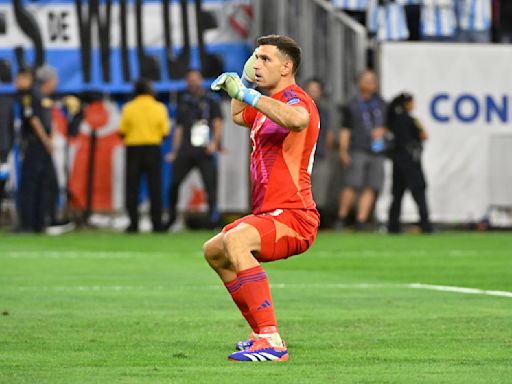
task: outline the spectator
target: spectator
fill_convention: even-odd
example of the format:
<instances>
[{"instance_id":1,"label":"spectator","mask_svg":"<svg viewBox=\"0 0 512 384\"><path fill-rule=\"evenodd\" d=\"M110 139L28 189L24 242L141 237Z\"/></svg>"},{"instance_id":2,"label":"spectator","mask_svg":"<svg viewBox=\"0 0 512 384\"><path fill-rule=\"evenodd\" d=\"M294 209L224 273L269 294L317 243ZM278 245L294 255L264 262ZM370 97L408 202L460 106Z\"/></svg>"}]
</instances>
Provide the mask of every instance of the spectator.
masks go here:
<instances>
[{"instance_id":1,"label":"spectator","mask_svg":"<svg viewBox=\"0 0 512 384\"><path fill-rule=\"evenodd\" d=\"M209 212L209 225L214 226L219 222L219 216L217 205L217 162L216 155L221 148L223 120L220 104L214 94L204 91L202 74L197 70L189 70L186 76L187 88L178 98L176 117L177 126L173 141L172 151L166 156L166 160L173 163L173 171L169 197L169 220L166 225L167 229L173 224L177 215L176 210L180 185L192 169L198 167L207 193Z\"/></svg>"},{"instance_id":2,"label":"spectator","mask_svg":"<svg viewBox=\"0 0 512 384\"><path fill-rule=\"evenodd\" d=\"M327 200L329 189L331 184L332 164L329 154L333 147L334 141L334 134L329 117L329 113L324 96L324 87L322 81L316 78L310 78L306 84L306 91L316 104L320 118L320 130L316 146L315 159L311 177L312 179L312 191L321 219L321 226L325 225L324 219L327 215L326 209L328 208Z\"/></svg>"},{"instance_id":3,"label":"spectator","mask_svg":"<svg viewBox=\"0 0 512 384\"><path fill-rule=\"evenodd\" d=\"M139 229L139 219L138 204L141 176L146 175L148 182L150 202L150 212L153 232L163 232L162 217L161 172L161 158L160 145L163 138L169 134L169 121L167 109L165 105L155 100L153 88L150 82L140 78L134 85L134 98L124 106L122 113L119 132L123 136L126 147L126 207L131 221L125 232L136 233Z\"/></svg>"},{"instance_id":4,"label":"spectator","mask_svg":"<svg viewBox=\"0 0 512 384\"><path fill-rule=\"evenodd\" d=\"M12 147L14 135L14 117L15 97L7 94L2 94L0 97L0 218L2 211L2 201L4 196L6 184L9 177L9 173L8 156ZM22 69L16 76L15 87L19 81L18 79L25 75ZM1 82L8 82L12 81L12 78L4 78L2 75Z\"/></svg>"},{"instance_id":5,"label":"spectator","mask_svg":"<svg viewBox=\"0 0 512 384\"><path fill-rule=\"evenodd\" d=\"M403 5L406 17L407 22L407 26L409 33L409 40L414 41L420 40L420 34L421 12L421 5L423 0L396 0L397 4Z\"/></svg>"},{"instance_id":6,"label":"spectator","mask_svg":"<svg viewBox=\"0 0 512 384\"><path fill-rule=\"evenodd\" d=\"M457 23L455 15L455 9L454 0L424 0L423 7L421 13L421 31L423 40L432 41L451 41L454 39L457 27Z\"/></svg>"},{"instance_id":7,"label":"spectator","mask_svg":"<svg viewBox=\"0 0 512 384\"><path fill-rule=\"evenodd\" d=\"M52 132L52 114L53 102L51 98L56 88L58 80L54 69L48 66L41 66L36 73L36 84L31 90L23 89L24 86L30 86L31 77L25 73L26 78L18 79L19 83L24 85L20 88L20 94L22 114L22 124L23 140L22 145L23 161L19 193L20 217L20 232L40 232L44 229L46 216L50 199L51 180L54 170L51 156L53 149L51 136Z\"/></svg>"},{"instance_id":8,"label":"spectator","mask_svg":"<svg viewBox=\"0 0 512 384\"><path fill-rule=\"evenodd\" d=\"M459 27L458 40L462 42L489 43L491 39L491 0L458 0L457 4L458 24Z\"/></svg>"},{"instance_id":9,"label":"spectator","mask_svg":"<svg viewBox=\"0 0 512 384\"><path fill-rule=\"evenodd\" d=\"M368 0L368 8L367 27L370 34L375 35L377 41L389 41L404 40L408 39L409 35L405 13L403 5L397 3L392 0Z\"/></svg>"},{"instance_id":10,"label":"spectator","mask_svg":"<svg viewBox=\"0 0 512 384\"><path fill-rule=\"evenodd\" d=\"M499 33L498 41L502 43L512 43L512 1L508 0L502 0L499 2L497 2L495 9L497 12L496 22L498 25L498 35Z\"/></svg>"},{"instance_id":11,"label":"spectator","mask_svg":"<svg viewBox=\"0 0 512 384\"><path fill-rule=\"evenodd\" d=\"M49 217L49 224L46 228L45 233L49 235L60 235L74 230L76 226L74 222L69 219L68 213L65 207L69 202L70 193L69 188L69 138L77 135L80 121L76 117L80 108L80 102L78 98L74 96L68 95L63 98L63 103L69 118L67 126L67 136L65 145L63 151L63 155L65 160L63 166L63 178L60 186L57 169L57 165L54 161L53 173L50 178L50 184ZM64 212L58 215L58 209L59 205L64 206ZM62 194L64 191L64 197Z\"/></svg>"},{"instance_id":12,"label":"spectator","mask_svg":"<svg viewBox=\"0 0 512 384\"><path fill-rule=\"evenodd\" d=\"M366 23L366 17L368 2L370 0L332 0L333 7L341 9L345 13L364 26Z\"/></svg>"},{"instance_id":13,"label":"spectator","mask_svg":"<svg viewBox=\"0 0 512 384\"><path fill-rule=\"evenodd\" d=\"M359 192L359 199L356 220L356 229L365 229L369 216L372 211L376 196L382 187L384 176L384 157L382 153L384 139L387 131L384 126L386 119L386 103L378 94L378 84L375 72L366 69L359 77L359 95L353 98L344 109L339 149L340 159L346 170L344 181L345 185L342 191L339 212L340 224L346 219Z\"/></svg>"},{"instance_id":14,"label":"spectator","mask_svg":"<svg viewBox=\"0 0 512 384\"><path fill-rule=\"evenodd\" d=\"M387 124L395 139L392 153L393 167L393 183L392 188L393 200L389 210L388 232L393 233L401 233L400 219L401 203L405 191L409 189L418 207L422 232L427 233L432 233L425 193L426 189L426 184L421 164L422 142L427 139L427 134L418 120L412 117L411 113L414 108L414 100L411 94L402 93L393 100L389 107Z\"/></svg>"}]
</instances>

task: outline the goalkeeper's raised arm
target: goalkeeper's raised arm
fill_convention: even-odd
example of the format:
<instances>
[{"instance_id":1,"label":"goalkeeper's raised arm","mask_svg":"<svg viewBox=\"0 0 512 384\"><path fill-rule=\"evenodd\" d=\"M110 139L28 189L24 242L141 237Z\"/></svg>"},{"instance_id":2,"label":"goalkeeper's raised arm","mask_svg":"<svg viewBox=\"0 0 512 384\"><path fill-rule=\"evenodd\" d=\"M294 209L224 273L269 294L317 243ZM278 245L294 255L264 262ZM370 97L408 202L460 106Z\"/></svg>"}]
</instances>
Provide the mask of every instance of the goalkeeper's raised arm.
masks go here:
<instances>
[{"instance_id":1,"label":"goalkeeper's raised arm","mask_svg":"<svg viewBox=\"0 0 512 384\"><path fill-rule=\"evenodd\" d=\"M260 44L245 64L241 80L236 73L224 73L217 78L212 85L213 90L225 90L232 99L231 109L233 121L237 124L251 127L255 116L255 111L247 108L251 106L281 126L294 131L300 131L309 125L309 114L306 109L293 103L284 103L272 97L263 96L260 92L252 89L252 85L256 85L267 92L271 96L285 89L296 82L294 77L298 62L289 54L281 50L276 45Z\"/></svg>"}]
</instances>

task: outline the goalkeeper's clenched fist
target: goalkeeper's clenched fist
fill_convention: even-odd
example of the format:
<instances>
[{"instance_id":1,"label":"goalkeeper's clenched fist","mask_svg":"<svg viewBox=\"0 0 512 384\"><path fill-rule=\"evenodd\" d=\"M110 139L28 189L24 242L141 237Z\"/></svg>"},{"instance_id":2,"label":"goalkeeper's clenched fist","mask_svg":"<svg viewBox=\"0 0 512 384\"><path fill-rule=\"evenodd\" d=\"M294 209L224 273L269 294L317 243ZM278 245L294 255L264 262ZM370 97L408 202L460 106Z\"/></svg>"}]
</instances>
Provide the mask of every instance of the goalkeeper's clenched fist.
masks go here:
<instances>
[{"instance_id":1,"label":"goalkeeper's clenched fist","mask_svg":"<svg viewBox=\"0 0 512 384\"><path fill-rule=\"evenodd\" d=\"M258 101L261 95L259 92L253 90L255 83L255 73L254 64L256 60L256 56L254 52L246 62L243 69L242 77L241 80L237 73L231 72L223 73L212 83L211 88L213 91L225 90L231 98L244 102L254 107Z\"/></svg>"},{"instance_id":2,"label":"goalkeeper's clenched fist","mask_svg":"<svg viewBox=\"0 0 512 384\"><path fill-rule=\"evenodd\" d=\"M212 90L217 91L223 89L230 97L242 102L244 102L254 107L255 107L261 97L261 93L253 89L247 88L242 82L240 78L237 73L231 72L227 72L222 74L212 83L211 88Z\"/></svg>"},{"instance_id":3,"label":"goalkeeper's clenched fist","mask_svg":"<svg viewBox=\"0 0 512 384\"><path fill-rule=\"evenodd\" d=\"M255 53L253 53L249 58L244 65L242 76L242 82L246 87L250 88L254 88L255 84L255 73L254 64L257 58L256 57Z\"/></svg>"}]
</instances>

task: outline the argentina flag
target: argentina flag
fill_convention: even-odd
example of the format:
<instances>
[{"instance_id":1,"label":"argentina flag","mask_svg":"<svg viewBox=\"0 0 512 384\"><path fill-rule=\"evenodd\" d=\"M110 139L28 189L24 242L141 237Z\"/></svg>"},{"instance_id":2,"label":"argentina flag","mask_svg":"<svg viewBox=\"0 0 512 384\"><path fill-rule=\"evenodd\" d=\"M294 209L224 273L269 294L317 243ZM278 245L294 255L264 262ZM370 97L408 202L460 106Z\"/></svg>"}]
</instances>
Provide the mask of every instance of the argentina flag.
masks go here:
<instances>
[{"instance_id":1,"label":"argentina flag","mask_svg":"<svg viewBox=\"0 0 512 384\"><path fill-rule=\"evenodd\" d=\"M409 31L407 27L405 12L403 6L399 4L389 2L384 5L378 5L377 0L369 0L367 24L368 31L375 33L378 41L406 40L409 36Z\"/></svg>"},{"instance_id":2,"label":"argentina flag","mask_svg":"<svg viewBox=\"0 0 512 384\"><path fill-rule=\"evenodd\" d=\"M422 0L396 0L396 3L402 5L418 5L422 3Z\"/></svg>"},{"instance_id":3,"label":"argentina flag","mask_svg":"<svg viewBox=\"0 0 512 384\"><path fill-rule=\"evenodd\" d=\"M454 0L424 0L421 18L421 28L423 36L438 36L443 37L452 36L455 34L457 25L455 14Z\"/></svg>"},{"instance_id":4,"label":"argentina flag","mask_svg":"<svg viewBox=\"0 0 512 384\"><path fill-rule=\"evenodd\" d=\"M459 25L462 30L471 31L485 31L490 29L491 23L491 0L460 0L458 3L458 7Z\"/></svg>"},{"instance_id":5,"label":"argentina flag","mask_svg":"<svg viewBox=\"0 0 512 384\"><path fill-rule=\"evenodd\" d=\"M27 64L34 67L46 64L55 68L59 75L59 92L81 92L85 89L117 93L131 93L133 81L140 77L152 80L157 91L166 92L180 90L184 85L184 79L189 68L199 68L205 78L212 79L224 71L239 71L251 49L237 22L237 16L244 12L244 2L239 0L204 0L200 2L180 1L72 0L36 0L27 1L0 0L0 59L14 75L20 65L19 57L26 58ZM13 84L0 82L0 92L14 92ZM206 28L201 17L209 19Z\"/></svg>"},{"instance_id":6,"label":"argentina flag","mask_svg":"<svg viewBox=\"0 0 512 384\"><path fill-rule=\"evenodd\" d=\"M366 11L368 3L368 0L332 0L332 5L337 8L344 9L342 10L359 11Z\"/></svg>"}]
</instances>

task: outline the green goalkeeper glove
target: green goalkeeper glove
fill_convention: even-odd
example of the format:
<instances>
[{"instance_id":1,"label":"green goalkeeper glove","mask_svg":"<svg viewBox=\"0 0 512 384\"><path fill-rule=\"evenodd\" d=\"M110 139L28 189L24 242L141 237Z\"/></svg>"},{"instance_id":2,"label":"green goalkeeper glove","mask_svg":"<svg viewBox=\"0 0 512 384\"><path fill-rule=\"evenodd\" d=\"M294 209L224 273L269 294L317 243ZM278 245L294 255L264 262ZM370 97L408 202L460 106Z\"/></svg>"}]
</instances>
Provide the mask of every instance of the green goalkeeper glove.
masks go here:
<instances>
[{"instance_id":1,"label":"green goalkeeper glove","mask_svg":"<svg viewBox=\"0 0 512 384\"><path fill-rule=\"evenodd\" d=\"M255 86L255 72L254 67L253 67L256 60L256 58L255 53L253 53L246 62L243 69L242 78L242 82L246 87L250 88L254 88Z\"/></svg>"},{"instance_id":2,"label":"green goalkeeper glove","mask_svg":"<svg viewBox=\"0 0 512 384\"><path fill-rule=\"evenodd\" d=\"M254 107L255 107L261 96L261 93L253 89L245 87L241 80L237 74L233 72L228 72L220 75L211 85L211 89L214 91L218 91L222 89L227 92L230 97L242 102L244 102Z\"/></svg>"}]
</instances>

